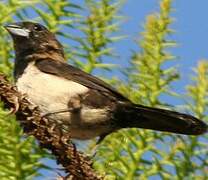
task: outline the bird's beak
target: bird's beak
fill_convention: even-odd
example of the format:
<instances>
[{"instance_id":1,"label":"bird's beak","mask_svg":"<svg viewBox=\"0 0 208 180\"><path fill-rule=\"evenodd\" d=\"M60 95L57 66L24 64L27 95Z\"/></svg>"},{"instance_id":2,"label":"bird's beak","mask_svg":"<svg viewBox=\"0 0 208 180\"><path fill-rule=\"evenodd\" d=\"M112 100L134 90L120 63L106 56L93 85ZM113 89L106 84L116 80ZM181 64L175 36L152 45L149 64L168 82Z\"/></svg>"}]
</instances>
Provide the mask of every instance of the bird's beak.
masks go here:
<instances>
[{"instance_id":1,"label":"bird's beak","mask_svg":"<svg viewBox=\"0 0 208 180\"><path fill-rule=\"evenodd\" d=\"M13 23L15 24L9 24L4 26L4 27L10 34L14 36L29 37L29 35L30 31L28 29L24 28L19 24L17 23Z\"/></svg>"}]
</instances>

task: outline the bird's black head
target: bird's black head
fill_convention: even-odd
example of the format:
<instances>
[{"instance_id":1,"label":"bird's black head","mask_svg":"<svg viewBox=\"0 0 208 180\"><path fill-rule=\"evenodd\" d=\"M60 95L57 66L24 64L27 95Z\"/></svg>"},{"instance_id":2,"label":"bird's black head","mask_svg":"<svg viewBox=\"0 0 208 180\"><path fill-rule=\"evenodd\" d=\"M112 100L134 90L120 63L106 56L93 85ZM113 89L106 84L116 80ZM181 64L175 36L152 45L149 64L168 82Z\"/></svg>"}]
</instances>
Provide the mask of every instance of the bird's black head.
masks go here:
<instances>
[{"instance_id":1,"label":"bird's black head","mask_svg":"<svg viewBox=\"0 0 208 180\"><path fill-rule=\"evenodd\" d=\"M12 37L13 38L15 50L16 54L24 54L24 52L28 52L32 51L39 52L43 51L47 51L47 48L57 50L59 49L62 50L62 47L60 43L56 40L55 35L42 25L37 23L25 21L26 22L21 22L9 24L5 26L5 27Z\"/></svg>"}]
</instances>

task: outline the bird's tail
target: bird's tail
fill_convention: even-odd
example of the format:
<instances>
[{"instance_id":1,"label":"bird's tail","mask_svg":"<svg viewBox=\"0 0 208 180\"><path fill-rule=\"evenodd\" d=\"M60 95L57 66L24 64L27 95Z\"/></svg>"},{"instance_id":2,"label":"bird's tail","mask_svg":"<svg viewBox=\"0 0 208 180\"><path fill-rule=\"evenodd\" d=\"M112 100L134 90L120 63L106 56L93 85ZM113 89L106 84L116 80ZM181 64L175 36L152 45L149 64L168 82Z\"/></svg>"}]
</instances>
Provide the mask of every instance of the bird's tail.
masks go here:
<instances>
[{"instance_id":1,"label":"bird's tail","mask_svg":"<svg viewBox=\"0 0 208 180\"><path fill-rule=\"evenodd\" d=\"M189 135L199 135L204 133L207 131L208 127L204 122L190 115L185 114L169 110L166 110L157 108L153 108L140 105L126 105L128 106L123 107L119 113L118 113L120 117L116 118L117 119L121 119L119 120L119 124L122 128L129 127L133 127L163 131Z\"/></svg>"}]
</instances>

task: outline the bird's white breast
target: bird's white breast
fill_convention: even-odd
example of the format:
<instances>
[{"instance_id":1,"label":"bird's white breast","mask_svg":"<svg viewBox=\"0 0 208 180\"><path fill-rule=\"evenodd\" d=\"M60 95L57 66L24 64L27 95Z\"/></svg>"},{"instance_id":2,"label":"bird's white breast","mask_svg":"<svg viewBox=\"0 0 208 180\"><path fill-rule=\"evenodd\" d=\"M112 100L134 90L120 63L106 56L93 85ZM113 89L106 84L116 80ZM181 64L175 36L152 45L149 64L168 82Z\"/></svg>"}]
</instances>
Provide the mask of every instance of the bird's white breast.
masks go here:
<instances>
[{"instance_id":1,"label":"bird's white breast","mask_svg":"<svg viewBox=\"0 0 208 180\"><path fill-rule=\"evenodd\" d=\"M45 114L62 110L67 110L70 99L88 92L89 90L88 88L78 83L50 74L44 73L37 69L37 67L33 63L29 64L20 78L18 78L16 85L19 91L26 94L31 102L35 105L39 107L42 113ZM86 139L94 137L99 135L104 131L105 133L105 127L96 127L92 130L84 126L84 124L100 124L97 122L104 122L108 116L106 109L94 109L87 107L82 107L79 115L75 116L70 112L55 114L50 116L50 119L60 123L65 123L65 127L69 130L72 137L82 139Z\"/></svg>"},{"instance_id":2,"label":"bird's white breast","mask_svg":"<svg viewBox=\"0 0 208 180\"><path fill-rule=\"evenodd\" d=\"M16 84L18 88L18 90L24 93L26 93L33 103L37 105L46 112L52 111L56 111L59 109L67 109L67 103L69 102L70 98L77 96L75 95L86 93L88 90L88 88L82 85L72 81L53 75L41 72L33 64L29 64L27 68L25 70L22 76L18 79Z\"/></svg>"}]
</instances>

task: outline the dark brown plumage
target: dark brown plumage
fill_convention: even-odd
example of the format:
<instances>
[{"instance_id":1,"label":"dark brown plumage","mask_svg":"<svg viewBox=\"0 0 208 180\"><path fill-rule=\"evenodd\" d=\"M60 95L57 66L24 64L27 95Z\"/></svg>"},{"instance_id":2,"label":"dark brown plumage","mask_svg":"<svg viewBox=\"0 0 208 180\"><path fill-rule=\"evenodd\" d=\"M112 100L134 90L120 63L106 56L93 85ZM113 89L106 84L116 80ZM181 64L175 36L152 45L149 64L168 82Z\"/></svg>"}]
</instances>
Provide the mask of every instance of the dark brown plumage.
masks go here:
<instances>
[{"instance_id":1,"label":"dark brown plumage","mask_svg":"<svg viewBox=\"0 0 208 180\"><path fill-rule=\"evenodd\" d=\"M18 90L27 94L32 103L39 106L43 114L46 115L51 122L61 125L62 129L69 132L72 137L80 139L88 139L98 136L102 137L122 128L129 128L134 127L164 131L190 135L196 135L203 134L207 129L207 125L202 121L190 115L185 114L172 111L138 105L133 103L109 85L101 80L74 67L66 63L65 60L62 46L57 40L54 35L43 26L39 24L30 22L21 22L5 26L13 38L16 57L14 74Z\"/></svg>"}]
</instances>

